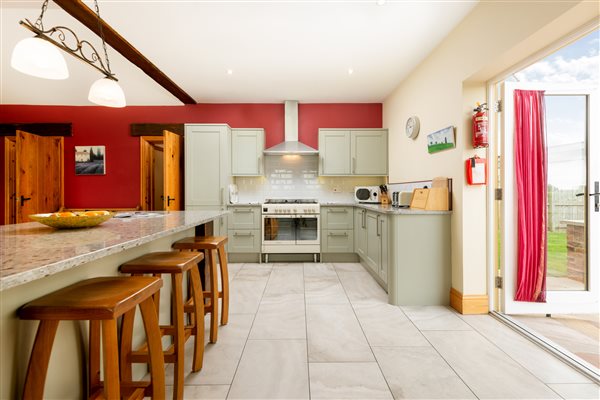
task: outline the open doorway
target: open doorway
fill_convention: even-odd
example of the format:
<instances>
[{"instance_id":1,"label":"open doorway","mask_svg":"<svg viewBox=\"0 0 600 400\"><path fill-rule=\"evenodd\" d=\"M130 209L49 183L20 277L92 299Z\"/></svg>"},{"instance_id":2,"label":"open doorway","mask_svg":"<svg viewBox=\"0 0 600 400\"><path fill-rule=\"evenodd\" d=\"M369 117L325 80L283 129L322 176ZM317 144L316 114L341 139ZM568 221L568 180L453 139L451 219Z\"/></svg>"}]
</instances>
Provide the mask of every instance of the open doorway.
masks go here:
<instances>
[{"instance_id":1,"label":"open doorway","mask_svg":"<svg viewBox=\"0 0 600 400\"><path fill-rule=\"evenodd\" d=\"M183 184L182 146L183 140L182 136L165 130L162 136L140 136L141 183L141 199L142 210L155 211L173 211L182 209Z\"/></svg>"},{"instance_id":2,"label":"open doorway","mask_svg":"<svg viewBox=\"0 0 600 400\"><path fill-rule=\"evenodd\" d=\"M521 70L515 72L497 85L498 98L502 105L498 118L500 137L496 147L500 162L500 177L498 185L503 191L502 199L496 204L500 217L496 221L499 237L499 268L494 270L500 278L500 294L495 308L506 316L521 329L539 339L552 351L570 360L596 378L600 376L599 284L600 266L600 196L598 186L600 179L600 127L598 123L599 51L600 33L597 26L559 50ZM518 275L517 250L518 237L517 220L518 212L528 214L517 206L515 136L515 106L516 92L521 90L543 92L543 140L546 160L545 203L545 223L542 259L545 266L543 285L546 299L534 301L517 300Z\"/></svg>"}]
</instances>

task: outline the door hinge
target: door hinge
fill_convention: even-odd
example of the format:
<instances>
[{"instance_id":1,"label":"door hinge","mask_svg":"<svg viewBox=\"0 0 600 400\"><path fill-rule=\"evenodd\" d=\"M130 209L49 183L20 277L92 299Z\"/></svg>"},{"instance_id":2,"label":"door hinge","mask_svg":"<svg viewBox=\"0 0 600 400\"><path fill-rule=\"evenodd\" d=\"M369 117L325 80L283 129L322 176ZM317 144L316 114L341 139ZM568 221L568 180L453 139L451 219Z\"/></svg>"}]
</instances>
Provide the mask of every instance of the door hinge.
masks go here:
<instances>
[{"instance_id":1,"label":"door hinge","mask_svg":"<svg viewBox=\"0 0 600 400\"><path fill-rule=\"evenodd\" d=\"M497 112L502 112L502 104L501 100L497 100L494 104L494 111Z\"/></svg>"},{"instance_id":2,"label":"door hinge","mask_svg":"<svg viewBox=\"0 0 600 400\"><path fill-rule=\"evenodd\" d=\"M495 288L499 288L499 289L503 288L503 277L498 276L496 277L495 278Z\"/></svg>"},{"instance_id":3,"label":"door hinge","mask_svg":"<svg viewBox=\"0 0 600 400\"><path fill-rule=\"evenodd\" d=\"M497 188L496 190L495 188L495 200L502 200L503 194L503 192L501 188Z\"/></svg>"}]
</instances>

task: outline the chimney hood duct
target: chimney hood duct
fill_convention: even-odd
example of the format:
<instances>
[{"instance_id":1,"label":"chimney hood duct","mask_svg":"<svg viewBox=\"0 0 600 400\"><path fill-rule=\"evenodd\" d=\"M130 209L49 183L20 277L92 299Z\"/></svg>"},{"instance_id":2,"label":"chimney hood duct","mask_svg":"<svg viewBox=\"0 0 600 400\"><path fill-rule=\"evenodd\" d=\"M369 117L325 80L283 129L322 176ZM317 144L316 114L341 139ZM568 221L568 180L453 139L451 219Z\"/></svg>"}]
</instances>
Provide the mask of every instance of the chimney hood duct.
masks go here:
<instances>
[{"instance_id":1,"label":"chimney hood duct","mask_svg":"<svg viewBox=\"0 0 600 400\"><path fill-rule=\"evenodd\" d=\"M285 132L284 141L263 151L265 155L287 155L291 154L304 155L318 155L318 150L312 148L298 141L298 101L285 101Z\"/></svg>"}]
</instances>

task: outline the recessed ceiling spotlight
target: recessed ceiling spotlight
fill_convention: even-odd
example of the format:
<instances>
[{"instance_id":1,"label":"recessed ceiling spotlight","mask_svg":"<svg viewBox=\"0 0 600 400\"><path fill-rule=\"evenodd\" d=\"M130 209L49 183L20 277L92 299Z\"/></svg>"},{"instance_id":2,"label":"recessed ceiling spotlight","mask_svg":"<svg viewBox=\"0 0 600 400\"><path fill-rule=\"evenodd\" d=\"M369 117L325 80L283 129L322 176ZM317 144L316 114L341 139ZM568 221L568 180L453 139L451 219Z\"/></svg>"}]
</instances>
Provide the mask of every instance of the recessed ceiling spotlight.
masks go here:
<instances>
[{"instance_id":1,"label":"recessed ceiling spotlight","mask_svg":"<svg viewBox=\"0 0 600 400\"><path fill-rule=\"evenodd\" d=\"M354 70L351 68L348 69L348 74L351 75L353 74Z\"/></svg>"},{"instance_id":2,"label":"recessed ceiling spotlight","mask_svg":"<svg viewBox=\"0 0 600 400\"><path fill-rule=\"evenodd\" d=\"M227 69L227 73L228 75L232 75L233 74L233 70L231 69Z\"/></svg>"},{"instance_id":3,"label":"recessed ceiling spotlight","mask_svg":"<svg viewBox=\"0 0 600 400\"><path fill-rule=\"evenodd\" d=\"M386 0L376 0L376 4L380 6L384 5L386 2Z\"/></svg>"}]
</instances>

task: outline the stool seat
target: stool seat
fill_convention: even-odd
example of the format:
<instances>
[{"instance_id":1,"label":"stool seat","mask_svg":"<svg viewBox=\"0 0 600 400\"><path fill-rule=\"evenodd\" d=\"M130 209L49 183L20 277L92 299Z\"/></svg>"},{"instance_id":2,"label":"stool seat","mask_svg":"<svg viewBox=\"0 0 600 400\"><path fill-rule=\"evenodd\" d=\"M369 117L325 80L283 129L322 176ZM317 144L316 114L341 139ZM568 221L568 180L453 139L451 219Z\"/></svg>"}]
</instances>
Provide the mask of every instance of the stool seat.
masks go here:
<instances>
[{"instance_id":1,"label":"stool seat","mask_svg":"<svg viewBox=\"0 0 600 400\"><path fill-rule=\"evenodd\" d=\"M101 320L115 319L146 299L150 297L162 287L162 280L152 277L100 277L82 281L32 301L19 309L19 318L27 320Z\"/></svg>"},{"instance_id":2,"label":"stool seat","mask_svg":"<svg viewBox=\"0 0 600 400\"><path fill-rule=\"evenodd\" d=\"M189 270L199 262L204 259L204 253L174 252L156 252L150 253L125 263L120 266L120 271L124 273L136 274L153 273L159 274L164 273L168 274L175 273L181 273Z\"/></svg>"},{"instance_id":3,"label":"stool seat","mask_svg":"<svg viewBox=\"0 0 600 400\"><path fill-rule=\"evenodd\" d=\"M225 236L198 236L194 237L188 237L177 241L171 246L175 249L185 249L189 250L208 249L216 249L226 244L229 239Z\"/></svg>"}]
</instances>

